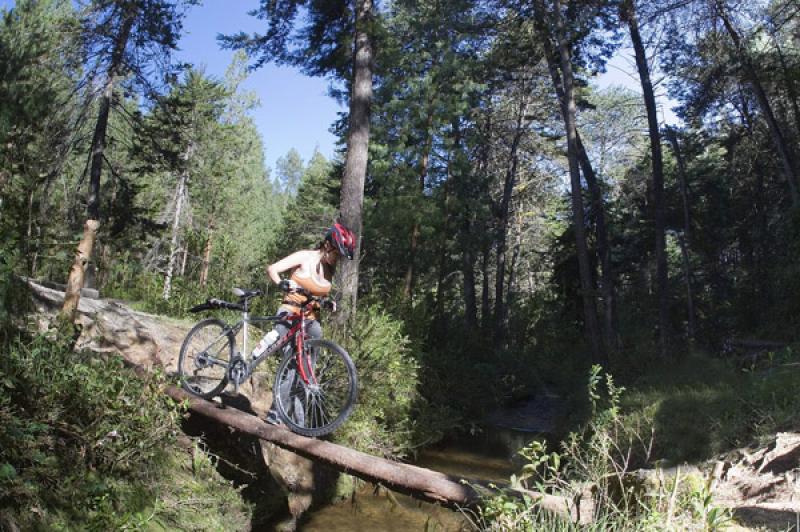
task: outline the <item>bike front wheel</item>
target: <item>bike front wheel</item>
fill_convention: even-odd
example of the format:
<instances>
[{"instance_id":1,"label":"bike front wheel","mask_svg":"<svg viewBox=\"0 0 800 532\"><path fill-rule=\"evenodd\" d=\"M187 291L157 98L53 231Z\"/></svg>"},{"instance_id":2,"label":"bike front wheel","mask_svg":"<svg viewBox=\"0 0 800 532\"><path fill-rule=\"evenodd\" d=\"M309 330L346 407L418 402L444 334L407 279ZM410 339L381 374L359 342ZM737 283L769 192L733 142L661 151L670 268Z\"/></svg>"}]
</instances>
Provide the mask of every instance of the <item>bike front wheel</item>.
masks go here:
<instances>
[{"instance_id":1,"label":"bike front wheel","mask_svg":"<svg viewBox=\"0 0 800 532\"><path fill-rule=\"evenodd\" d=\"M341 425L351 413L356 401L358 389L355 366L347 352L335 343L326 340L310 339L304 342L304 353L302 357L302 367L298 366L298 358L294 352L284 357L277 371L273 390L275 407L280 418L293 432L310 437L318 437L331 433Z\"/></svg>"},{"instance_id":2,"label":"bike front wheel","mask_svg":"<svg viewBox=\"0 0 800 532\"><path fill-rule=\"evenodd\" d=\"M178 373L182 388L195 395L209 400L222 392L228 382L228 370L234 351L234 337L227 325L219 319L211 318L198 322L188 333L181 347L178 360Z\"/></svg>"}]
</instances>

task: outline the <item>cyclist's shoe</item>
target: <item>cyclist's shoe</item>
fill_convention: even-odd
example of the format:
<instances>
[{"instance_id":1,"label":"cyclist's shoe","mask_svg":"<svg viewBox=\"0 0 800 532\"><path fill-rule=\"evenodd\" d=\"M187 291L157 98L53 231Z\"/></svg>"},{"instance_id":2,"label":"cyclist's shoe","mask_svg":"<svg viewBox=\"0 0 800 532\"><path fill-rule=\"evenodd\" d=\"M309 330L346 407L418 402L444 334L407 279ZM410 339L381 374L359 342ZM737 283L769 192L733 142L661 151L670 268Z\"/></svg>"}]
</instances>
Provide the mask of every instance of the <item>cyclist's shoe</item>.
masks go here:
<instances>
[{"instance_id":1,"label":"cyclist's shoe","mask_svg":"<svg viewBox=\"0 0 800 532\"><path fill-rule=\"evenodd\" d=\"M283 426L283 423L278 416L277 412L273 409L270 409L265 419L266 423L273 425L279 426Z\"/></svg>"}]
</instances>

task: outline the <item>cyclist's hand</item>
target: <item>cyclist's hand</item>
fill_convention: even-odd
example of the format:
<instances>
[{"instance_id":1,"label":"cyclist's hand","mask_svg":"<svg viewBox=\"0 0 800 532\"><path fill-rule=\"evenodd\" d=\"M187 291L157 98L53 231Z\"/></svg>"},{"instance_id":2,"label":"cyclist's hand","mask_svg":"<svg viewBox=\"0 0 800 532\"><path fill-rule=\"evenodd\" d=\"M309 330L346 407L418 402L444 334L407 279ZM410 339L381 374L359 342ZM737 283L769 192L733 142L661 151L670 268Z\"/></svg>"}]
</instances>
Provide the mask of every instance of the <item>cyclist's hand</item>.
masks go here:
<instances>
[{"instance_id":1,"label":"cyclist's hand","mask_svg":"<svg viewBox=\"0 0 800 532\"><path fill-rule=\"evenodd\" d=\"M296 290L299 286L297 283L289 279L281 281L278 285L279 289L286 292Z\"/></svg>"},{"instance_id":2,"label":"cyclist's hand","mask_svg":"<svg viewBox=\"0 0 800 532\"><path fill-rule=\"evenodd\" d=\"M329 310L332 312L336 312L338 307L337 308L337 304L334 300L330 299L324 299L322 302L322 307L327 310Z\"/></svg>"}]
</instances>

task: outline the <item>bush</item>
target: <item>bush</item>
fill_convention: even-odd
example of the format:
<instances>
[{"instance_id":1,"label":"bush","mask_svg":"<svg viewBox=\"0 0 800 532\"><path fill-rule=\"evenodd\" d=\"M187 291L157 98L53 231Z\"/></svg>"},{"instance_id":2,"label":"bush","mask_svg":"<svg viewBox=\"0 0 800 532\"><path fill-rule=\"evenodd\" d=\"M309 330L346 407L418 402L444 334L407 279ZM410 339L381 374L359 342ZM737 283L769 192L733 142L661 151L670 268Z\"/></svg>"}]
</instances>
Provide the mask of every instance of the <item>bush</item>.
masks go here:
<instances>
[{"instance_id":1,"label":"bush","mask_svg":"<svg viewBox=\"0 0 800 532\"><path fill-rule=\"evenodd\" d=\"M144 527L146 523L170 521L181 508L179 493L186 497L185 483L176 482L183 453L177 453L174 443L179 431L179 408L160 391L165 379L157 374L141 378L125 367L118 357L100 358L88 353L72 353L66 345L41 337L27 340L17 339L3 346L0 358L0 462L0 512L24 530L112 530ZM217 488L210 508L212 517L221 499L227 500L231 512L237 510L235 492L229 485Z\"/></svg>"},{"instance_id":2,"label":"bush","mask_svg":"<svg viewBox=\"0 0 800 532\"><path fill-rule=\"evenodd\" d=\"M419 367L409 347L409 339L402 334L402 322L392 319L379 305L360 309L355 326L350 334L345 336L340 332L332 331L333 337L349 352L356 366L359 383L359 394L357 407L346 424L335 435L336 439L353 448L388 457L403 457L422 439L427 439L431 429L426 423L436 420L436 415L431 408L421 401L417 391L419 380Z\"/></svg>"}]
</instances>

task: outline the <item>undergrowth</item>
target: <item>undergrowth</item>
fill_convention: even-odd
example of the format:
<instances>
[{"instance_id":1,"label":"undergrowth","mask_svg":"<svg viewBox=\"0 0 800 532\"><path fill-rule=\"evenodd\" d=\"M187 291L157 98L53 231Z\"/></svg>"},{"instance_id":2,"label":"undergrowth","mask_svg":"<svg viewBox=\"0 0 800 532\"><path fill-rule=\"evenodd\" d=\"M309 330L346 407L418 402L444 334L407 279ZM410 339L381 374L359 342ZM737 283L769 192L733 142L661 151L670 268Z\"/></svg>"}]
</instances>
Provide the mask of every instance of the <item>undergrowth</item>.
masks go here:
<instances>
[{"instance_id":1,"label":"undergrowth","mask_svg":"<svg viewBox=\"0 0 800 532\"><path fill-rule=\"evenodd\" d=\"M482 529L499 530L723 530L732 520L731 511L714 505L709 477L695 471L680 473L684 463L715 458L738 447L760 445L780 430L796 430L800 423L800 370L797 350L789 347L761 357L757 363L743 367L723 360L694 355L674 364L653 364L646 374L632 383L629 390L616 385L610 374L601 378L599 366L592 369L587 390L591 412L588 421L565 438L554 452L537 440L520 451L527 464L509 480L513 489L503 489L486 498L477 518ZM543 510L536 492L557 495L593 508L582 525L556 512Z\"/></svg>"},{"instance_id":2,"label":"undergrowth","mask_svg":"<svg viewBox=\"0 0 800 532\"><path fill-rule=\"evenodd\" d=\"M742 366L723 360L695 354L677 363L656 365L644 376L633 383L623 400L622 407L628 421L651 425L654 433L653 457L673 464L708 459L735 448L758 443L779 431L796 430L800 423L800 351L788 347L766 355L756 364Z\"/></svg>"},{"instance_id":3,"label":"undergrowth","mask_svg":"<svg viewBox=\"0 0 800 532\"><path fill-rule=\"evenodd\" d=\"M177 445L181 409L160 391L165 379L160 375L138 376L125 367L120 358L72 352L67 345L43 337L27 338L17 337L0 346L0 466L0 529L43 530L137 530L155 528L205 530L246 527L247 510L236 490L211 467L189 459L186 450Z\"/></svg>"}]
</instances>

